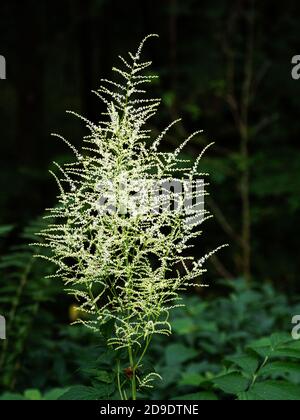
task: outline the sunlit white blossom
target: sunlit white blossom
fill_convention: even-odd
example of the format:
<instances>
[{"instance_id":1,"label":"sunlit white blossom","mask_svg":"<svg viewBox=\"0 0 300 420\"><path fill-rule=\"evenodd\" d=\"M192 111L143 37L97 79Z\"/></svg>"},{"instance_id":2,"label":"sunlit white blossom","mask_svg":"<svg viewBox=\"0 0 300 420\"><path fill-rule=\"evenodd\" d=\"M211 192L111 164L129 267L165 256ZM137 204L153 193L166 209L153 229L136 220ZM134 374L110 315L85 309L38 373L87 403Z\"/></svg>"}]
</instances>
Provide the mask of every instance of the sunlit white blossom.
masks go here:
<instances>
[{"instance_id":1,"label":"sunlit white blossom","mask_svg":"<svg viewBox=\"0 0 300 420\"><path fill-rule=\"evenodd\" d=\"M62 136L54 134L67 144L74 153L75 162L63 165L56 164L61 175L53 174L59 186L58 205L49 211L48 219L52 219L48 228L40 233L48 247L52 250L52 257L44 257L57 265L57 271L54 277L60 277L66 286L67 292L77 300L81 312L88 315L79 321L101 333L103 325L112 319L114 323L114 332L108 342L117 349L130 346L142 347L147 339L154 334L170 334L169 310L180 305L180 292L191 286L200 286L204 263L216 250L196 261L185 252L193 246L193 242L201 233L201 224L210 216L203 207L195 204L196 197L204 202L206 181L198 191L184 187L185 195L174 193L172 199L176 204L176 211L163 204L161 198L154 203L143 194L142 212L133 201L135 197L123 189L121 180L125 179L137 184L133 189L134 194L142 179L147 184L186 178L195 186L206 175L198 172L201 155L192 163L180 159L180 153L187 143L200 132L194 133L172 153L159 152L159 147L165 135L178 121L172 123L155 139L144 125L157 111L161 99L147 99L145 92L141 87L152 81L155 76L143 73L152 63L141 61L142 48L147 37L141 44L136 54L131 54L126 58L120 58L124 67L112 69L121 80L116 82L102 79L102 85L95 93L106 105L107 111L100 123L94 123L76 113L72 113L84 122L89 132L80 151ZM122 202L126 193L126 202L134 211L99 211L99 200L109 182L114 187L114 198ZM147 387L159 375L152 374L140 380L140 387Z\"/></svg>"}]
</instances>

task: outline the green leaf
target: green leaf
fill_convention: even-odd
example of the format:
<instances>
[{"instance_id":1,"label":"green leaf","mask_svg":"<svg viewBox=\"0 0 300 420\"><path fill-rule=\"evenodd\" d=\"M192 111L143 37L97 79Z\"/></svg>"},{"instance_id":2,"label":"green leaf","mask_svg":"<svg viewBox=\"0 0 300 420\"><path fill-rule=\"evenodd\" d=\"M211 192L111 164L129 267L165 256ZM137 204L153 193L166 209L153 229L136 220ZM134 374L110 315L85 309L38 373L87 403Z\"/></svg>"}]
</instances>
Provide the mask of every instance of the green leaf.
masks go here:
<instances>
[{"instance_id":1,"label":"green leaf","mask_svg":"<svg viewBox=\"0 0 300 420\"><path fill-rule=\"evenodd\" d=\"M43 398L43 400L57 400L68 391L68 388L55 388L51 390L47 392L46 392Z\"/></svg>"},{"instance_id":2,"label":"green leaf","mask_svg":"<svg viewBox=\"0 0 300 420\"><path fill-rule=\"evenodd\" d=\"M280 357L286 357L299 359L300 357L300 341L292 340L291 342L286 344L283 346L278 348L275 352L275 356Z\"/></svg>"},{"instance_id":3,"label":"green leaf","mask_svg":"<svg viewBox=\"0 0 300 420\"><path fill-rule=\"evenodd\" d=\"M101 382L108 383L112 383L113 381L113 375L108 372L104 370L100 370L97 374L95 378L97 380Z\"/></svg>"},{"instance_id":4,"label":"green leaf","mask_svg":"<svg viewBox=\"0 0 300 420\"><path fill-rule=\"evenodd\" d=\"M116 388L114 383L97 383L92 386L96 389L99 397L99 399L104 399L109 397L112 395Z\"/></svg>"},{"instance_id":5,"label":"green leaf","mask_svg":"<svg viewBox=\"0 0 300 420\"><path fill-rule=\"evenodd\" d=\"M26 400L26 399L23 395L19 394L11 393L7 392L5 393L0 396L0 400Z\"/></svg>"},{"instance_id":6,"label":"green leaf","mask_svg":"<svg viewBox=\"0 0 300 420\"><path fill-rule=\"evenodd\" d=\"M229 357L226 359L232 362L246 372L246 373L253 374L255 373L259 366L259 359L256 355L244 354L246 355L234 356Z\"/></svg>"},{"instance_id":7,"label":"green leaf","mask_svg":"<svg viewBox=\"0 0 300 420\"><path fill-rule=\"evenodd\" d=\"M252 387L251 392L251 397L257 396L257 399L264 400L300 400L300 386L295 385L284 381L264 381L266 382L257 383Z\"/></svg>"},{"instance_id":8,"label":"green leaf","mask_svg":"<svg viewBox=\"0 0 300 420\"><path fill-rule=\"evenodd\" d=\"M300 367L299 363L285 362L272 362L264 367L260 372L260 374L266 375L287 374L300 374Z\"/></svg>"},{"instance_id":9,"label":"green leaf","mask_svg":"<svg viewBox=\"0 0 300 420\"><path fill-rule=\"evenodd\" d=\"M192 400L196 401L203 400L218 400L217 396L214 393L210 392L197 392L199 393L194 393L188 394L173 398L170 400Z\"/></svg>"},{"instance_id":10,"label":"green leaf","mask_svg":"<svg viewBox=\"0 0 300 420\"><path fill-rule=\"evenodd\" d=\"M198 386L206 380L202 375L195 373L184 373L181 380L179 381L179 385L186 386Z\"/></svg>"},{"instance_id":11,"label":"green leaf","mask_svg":"<svg viewBox=\"0 0 300 420\"><path fill-rule=\"evenodd\" d=\"M217 387L226 393L233 394L237 394L246 390L249 384L249 380L241 375L241 374L237 372L233 372L228 374L214 378L212 381Z\"/></svg>"},{"instance_id":12,"label":"green leaf","mask_svg":"<svg viewBox=\"0 0 300 420\"><path fill-rule=\"evenodd\" d=\"M248 348L252 350L262 357L269 357L273 351L270 340L270 338L263 338L261 339L260 339L251 343L248 347Z\"/></svg>"},{"instance_id":13,"label":"green leaf","mask_svg":"<svg viewBox=\"0 0 300 420\"><path fill-rule=\"evenodd\" d=\"M77 385L79 386L74 386L72 387L60 397L59 396L59 400L97 400L98 398L98 394L95 389L91 387L83 386Z\"/></svg>"},{"instance_id":14,"label":"green leaf","mask_svg":"<svg viewBox=\"0 0 300 420\"><path fill-rule=\"evenodd\" d=\"M165 354L166 358L167 365L177 365L192 359L193 358L198 355L198 352L194 349L187 347L182 344L172 344L167 346Z\"/></svg>"},{"instance_id":15,"label":"green leaf","mask_svg":"<svg viewBox=\"0 0 300 420\"><path fill-rule=\"evenodd\" d=\"M110 385L106 385L94 387L90 387L78 385L72 387L58 399L60 400L99 400L105 397L106 398L112 394L114 390L114 387Z\"/></svg>"},{"instance_id":16,"label":"green leaf","mask_svg":"<svg viewBox=\"0 0 300 420\"><path fill-rule=\"evenodd\" d=\"M41 400L42 398L41 392L39 390L35 389L29 389L24 392L24 397L30 400Z\"/></svg>"},{"instance_id":17,"label":"green leaf","mask_svg":"<svg viewBox=\"0 0 300 420\"><path fill-rule=\"evenodd\" d=\"M287 348L283 348L275 352L273 356L276 357L294 358L300 359L300 352L297 350L295 350Z\"/></svg>"},{"instance_id":18,"label":"green leaf","mask_svg":"<svg viewBox=\"0 0 300 420\"><path fill-rule=\"evenodd\" d=\"M284 333L274 333L270 338L270 342L273 348L275 349L279 346L292 342L293 342L293 339L292 339L290 334Z\"/></svg>"},{"instance_id":19,"label":"green leaf","mask_svg":"<svg viewBox=\"0 0 300 420\"><path fill-rule=\"evenodd\" d=\"M277 333L268 338L263 338L252 343L248 347L254 351L258 354L263 357L271 357L280 356L295 357L291 356L292 352L288 352L284 355L284 349L288 346L294 344L292 339L290 335L285 333ZM300 357L300 349L299 353L298 357Z\"/></svg>"},{"instance_id":20,"label":"green leaf","mask_svg":"<svg viewBox=\"0 0 300 420\"><path fill-rule=\"evenodd\" d=\"M263 400L265 399L261 398L257 395L251 391L247 391L249 392L242 392L237 394L238 398L238 400L242 401L255 400Z\"/></svg>"}]
</instances>

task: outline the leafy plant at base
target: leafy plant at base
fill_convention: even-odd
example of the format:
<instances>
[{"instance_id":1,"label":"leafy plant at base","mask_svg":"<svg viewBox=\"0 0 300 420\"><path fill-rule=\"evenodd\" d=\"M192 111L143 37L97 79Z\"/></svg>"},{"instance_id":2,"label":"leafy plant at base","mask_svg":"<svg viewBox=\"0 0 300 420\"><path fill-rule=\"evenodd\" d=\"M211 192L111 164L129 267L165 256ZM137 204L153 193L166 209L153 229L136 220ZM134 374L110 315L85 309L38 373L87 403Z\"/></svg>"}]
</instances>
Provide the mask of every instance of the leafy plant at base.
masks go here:
<instances>
[{"instance_id":1,"label":"leafy plant at base","mask_svg":"<svg viewBox=\"0 0 300 420\"><path fill-rule=\"evenodd\" d=\"M212 379L224 372L225 362L227 358L237 354L243 354L245 349L250 343L263 337L270 337L274 331L284 331L291 326L291 314L296 314L300 312L299 297L293 295L292 299L274 289L272 285L261 282L253 283L249 289L249 282L242 279L237 279L230 281L217 282L215 291L221 283L222 287L222 296L202 297L201 293L196 295L192 293L186 294L183 301L185 308L175 309L170 315L170 322L175 333L170 338L160 337L154 342L151 349L151 355L156 370L162 374L164 380L156 390L151 394L151 398L165 400L174 399L184 399L188 395L196 399L203 397L204 393L216 393L212 386ZM300 375L298 379L294 374L293 380L296 384L300 384ZM233 398L227 394L218 395L218 398ZM227 291L222 286L227 286Z\"/></svg>"},{"instance_id":2,"label":"leafy plant at base","mask_svg":"<svg viewBox=\"0 0 300 420\"><path fill-rule=\"evenodd\" d=\"M103 84L96 93L108 107L105 119L95 124L76 114L85 121L90 133L84 140L87 144L80 153L69 142L59 135L74 151L77 161L63 166L56 164L62 175L60 179L54 174L60 190L59 205L50 210L49 218L53 221L41 234L46 242L44 246L51 249L52 256L39 256L58 265L57 273L50 277L61 278L66 286L67 292L78 300L80 313L87 314L78 321L100 334L109 325L108 346L115 349L121 357L117 364L119 393L122 399L127 399L126 385L130 382L132 399L136 399L138 389L152 387L152 381L161 377L154 371L141 376L142 362L154 334L168 335L172 332L169 320L169 310L180 306L180 292L191 286L204 286L197 281L204 271L203 264L218 248L197 261L193 257L186 255L186 249L192 247L190 241L201 235L200 226L209 216L199 203L205 197L204 186L197 189L199 178L208 175L197 172L204 150L192 164L179 158L180 151L198 132L191 135L172 153L157 152L158 147L165 134L177 121L169 125L151 145L146 146L151 134L144 127L149 118L156 114L160 99L144 99L145 91L140 89L141 85L151 82L154 77L143 73L152 63L140 61L143 44L151 35L143 40L135 54L129 53L129 60L121 59L126 69L112 68L126 82L122 84L103 79ZM169 192L165 185L175 180L182 182L185 193ZM130 367L121 366L125 349ZM162 192L149 201L148 191ZM140 200L136 202L136 193L141 193ZM170 196L175 210L170 207Z\"/></svg>"},{"instance_id":3,"label":"leafy plant at base","mask_svg":"<svg viewBox=\"0 0 300 420\"><path fill-rule=\"evenodd\" d=\"M29 389L25 390L23 394L19 393L16 393L6 392L0 396L0 400L52 400L56 400L60 398L61 396L67 392L67 389L61 388L55 388L42 395L42 393L37 389Z\"/></svg>"},{"instance_id":4,"label":"leafy plant at base","mask_svg":"<svg viewBox=\"0 0 300 420\"><path fill-rule=\"evenodd\" d=\"M300 367L299 363L300 355L300 342L294 340L287 334L274 334L269 338L261 339L249 345L247 351L239 355L230 357L227 360L232 363L226 374L217 377L212 380L215 386L226 393L235 395L240 400L300 400L300 386L299 382L300 374Z\"/></svg>"}]
</instances>

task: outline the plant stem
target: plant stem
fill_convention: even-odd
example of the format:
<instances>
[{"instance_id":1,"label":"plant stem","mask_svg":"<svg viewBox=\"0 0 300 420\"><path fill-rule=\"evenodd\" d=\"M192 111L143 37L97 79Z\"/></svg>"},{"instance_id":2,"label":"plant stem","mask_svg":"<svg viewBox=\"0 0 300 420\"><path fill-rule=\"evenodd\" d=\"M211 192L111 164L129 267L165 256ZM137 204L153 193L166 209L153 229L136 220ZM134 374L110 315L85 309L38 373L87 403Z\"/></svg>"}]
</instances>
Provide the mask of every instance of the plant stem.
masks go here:
<instances>
[{"instance_id":1,"label":"plant stem","mask_svg":"<svg viewBox=\"0 0 300 420\"><path fill-rule=\"evenodd\" d=\"M124 401L124 395L123 397L122 389L120 381L120 362L118 359L117 364L117 376L118 390L122 401L123 399Z\"/></svg>"},{"instance_id":2,"label":"plant stem","mask_svg":"<svg viewBox=\"0 0 300 420\"><path fill-rule=\"evenodd\" d=\"M255 384L258 377L260 373L260 372L265 366L268 362L269 360L269 356L266 356L266 357L262 363L261 364L256 371L253 376L252 381L247 389L247 392L250 391Z\"/></svg>"},{"instance_id":3,"label":"plant stem","mask_svg":"<svg viewBox=\"0 0 300 420\"><path fill-rule=\"evenodd\" d=\"M146 343L146 344L142 353L140 357L134 367L135 371L137 369L141 362L148 348L152 338L152 336L148 336Z\"/></svg>"},{"instance_id":4,"label":"plant stem","mask_svg":"<svg viewBox=\"0 0 300 420\"><path fill-rule=\"evenodd\" d=\"M128 350L129 356L130 366L132 370L131 387L132 385L132 400L136 400L136 373L135 375L136 368L134 364L132 350L130 346L129 345Z\"/></svg>"}]
</instances>

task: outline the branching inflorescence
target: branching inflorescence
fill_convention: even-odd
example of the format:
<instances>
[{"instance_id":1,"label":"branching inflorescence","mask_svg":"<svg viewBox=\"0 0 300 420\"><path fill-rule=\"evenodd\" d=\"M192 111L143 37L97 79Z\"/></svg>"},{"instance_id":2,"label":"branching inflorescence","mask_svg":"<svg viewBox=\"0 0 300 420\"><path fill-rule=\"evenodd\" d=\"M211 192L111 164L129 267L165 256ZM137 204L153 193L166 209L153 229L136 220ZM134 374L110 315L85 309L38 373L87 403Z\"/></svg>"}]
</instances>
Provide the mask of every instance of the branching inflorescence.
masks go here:
<instances>
[{"instance_id":1,"label":"branching inflorescence","mask_svg":"<svg viewBox=\"0 0 300 420\"><path fill-rule=\"evenodd\" d=\"M156 113L160 100L145 98L145 90L140 88L156 77L143 72L152 62L141 62L141 54L144 43L148 38L157 35L149 35L143 40L135 54L129 53L129 59L120 58L124 69L112 68L124 82L118 83L103 79L101 88L95 92L106 105L107 111L99 123L95 124L77 114L85 122L90 134L84 138L85 145L80 152L68 141L60 136L74 152L77 161L63 166L56 164L60 171L60 177L53 173L58 184L60 192L58 205L50 210L46 217L52 219L47 229L40 233L44 239L44 246L52 249L52 257L39 256L57 264L56 277L62 278L67 292L78 300L81 314L87 313L78 321L100 333L104 324L109 321L114 323L113 335L108 339L108 344L116 349L128 349L133 385L134 399L136 383L146 387L157 374L149 374L144 378L134 377L154 334L170 334L169 310L180 305L180 292L191 286L205 286L198 282L204 271L203 264L217 249L197 261L191 256L187 256L187 249L192 247L191 242L201 234L200 228L203 221L211 216L204 209L205 184L202 180L207 175L197 172L203 151L193 164L180 158L180 152L197 131L172 153L158 152L161 140L177 121L171 124L149 145L150 131L144 128L147 121Z\"/></svg>"}]
</instances>

